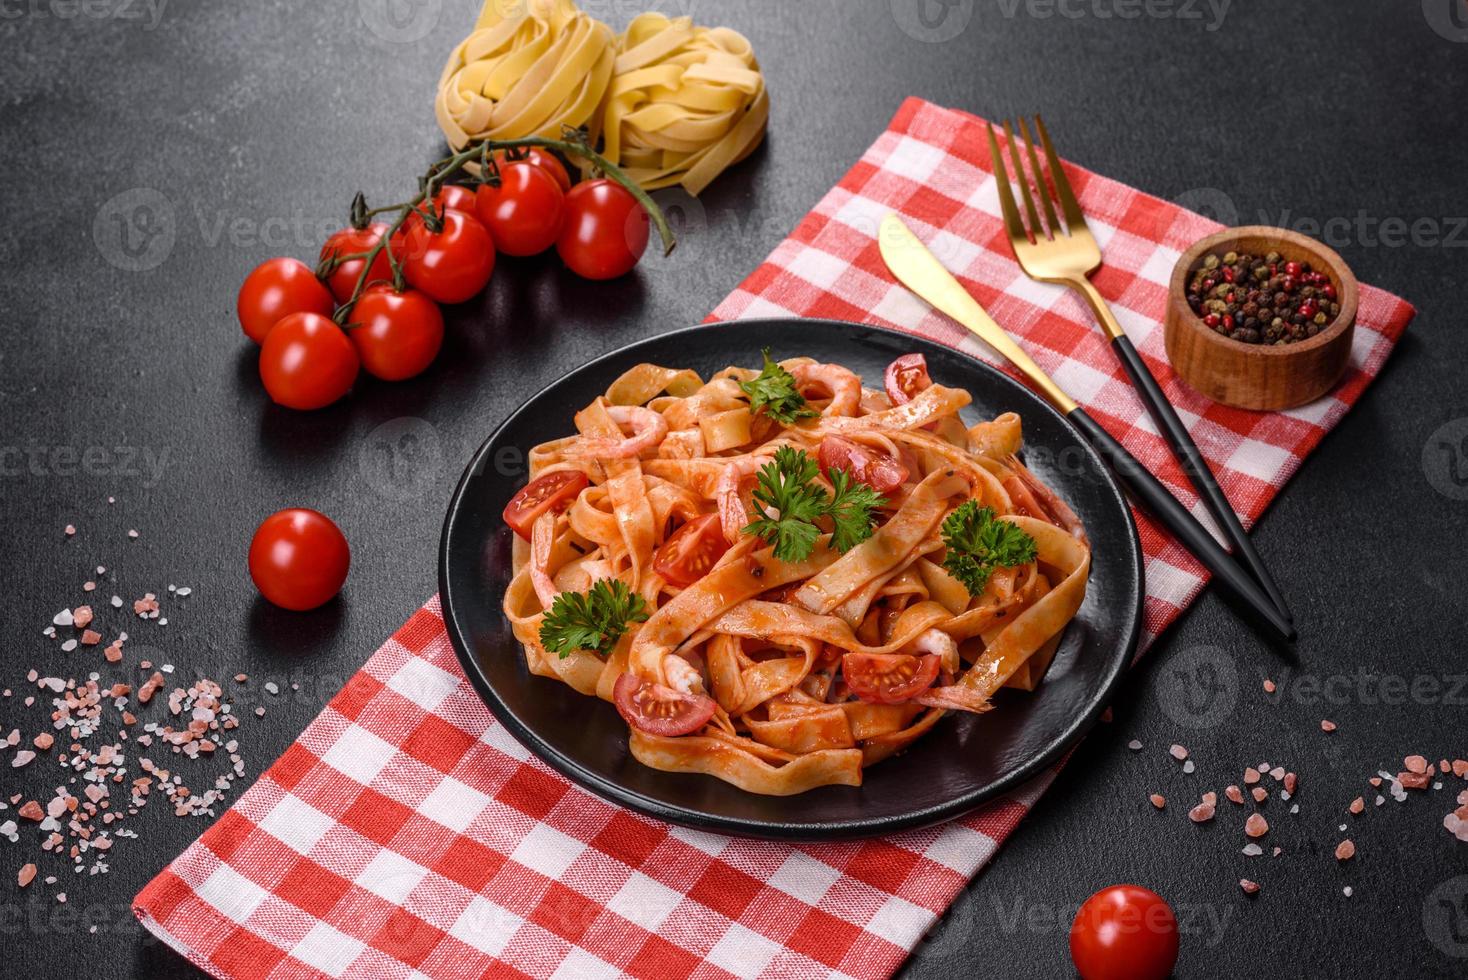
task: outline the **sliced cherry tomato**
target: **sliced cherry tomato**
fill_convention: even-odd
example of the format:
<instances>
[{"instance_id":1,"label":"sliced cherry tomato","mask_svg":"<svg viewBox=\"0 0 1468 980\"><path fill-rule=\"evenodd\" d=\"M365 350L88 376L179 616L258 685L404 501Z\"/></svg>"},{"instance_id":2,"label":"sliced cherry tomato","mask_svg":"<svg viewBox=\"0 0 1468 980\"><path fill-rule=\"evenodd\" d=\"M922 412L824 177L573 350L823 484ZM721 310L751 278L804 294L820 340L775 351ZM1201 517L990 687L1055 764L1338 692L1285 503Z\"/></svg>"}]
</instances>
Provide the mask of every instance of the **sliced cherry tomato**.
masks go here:
<instances>
[{"instance_id":1,"label":"sliced cherry tomato","mask_svg":"<svg viewBox=\"0 0 1468 980\"><path fill-rule=\"evenodd\" d=\"M268 260L255 268L244 280L237 298L237 314L244 333L257 344L262 344L270 331L282 318L294 313L309 313L330 317L335 306L332 294L317 278L313 270L297 259L286 257L276 257Z\"/></svg>"},{"instance_id":2,"label":"sliced cherry tomato","mask_svg":"<svg viewBox=\"0 0 1468 980\"><path fill-rule=\"evenodd\" d=\"M714 701L706 695L683 693L663 685L643 680L630 673L624 673L618 678L614 687L614 701L618 711L629 725L647 734L668 737L686 735L699 729L713 716L716 706Z\"/></svg>"},{"instance_id":3,"label":"sliced cherry tomato","mask_svg":"<svg viewBox=\"0 0 1468 980\"><path fill-rule=\"evenodd\" d=\"M383 380L396 381L417 376L431 364L441 347L444 334L444 322L439 306L424 293L410 288L399 294L388 285L371 287L362 295L351 312L353 325L347 334L359 354L362 366L368 373Z\"/></svg>"},{"instance_id":4,"label":"sliced cherry tomato","mask_svg":"<svg viewBox=\"0 0 1468 980\"><path fill-rule=\"evenodd\" d=\"M822 470L833 469L845 469L855 479L882 493L889 493L902 485L909 477L909 469L899 460L889 455L838 436L831 435L823 439L818 450L818 462Z\"/></svg>"},{"instance_id":5,"label":"sliced cherry tomato","mask_svg":"<svg viewBox=\"0 0 1468 980\"><path fill-rule=\"evenodd\" d=\"M556 244L558 253L569 268L586 279L600 280L616 278L631 270L645 251L649 236L649 220L646 212L630 192L615 182L604 178L578 183L566 196L565 221Z\"/></svg>"},{"instance_id":6,"label":"sliced cherry tomato","mask_svg":"<svg viewBox=\"0 0 1468 980\"><path fill-rule=\"evenodd\" d=\"M552 152L535 147L511 151L499 150L491 154L501 168L509 162L521 161L546 171L556 182L563 193L570 190L571 182L567 169ZM510 151L519 156L509 156Z\"/></svg>"},{"instance_id":7,"label":"sliced cherry tomato","mask_svg":"<svg viewBox=\"0 0 1468 980\"><path fill-rule=\"evenodd\" d=\"M263 384L274 402L300 411L323 408L343 397L355 382L359 369L359 359L356 349L341 328L329 318L312 313L295 313L281 320L266 338L260 353L259 370Z\"/></svg>"},{"instance_id":8,"label":"sliced cherry tomato","mask_svg":"<svg viewBox=\"0 0 1468 980\"><path fill-rule=\"evenodd\" d=\"M565 509L590 483L584 472L574 470L562 470L550 473L531 482L514 496L504 510L503 519L522 539L530 540L532 528L536 519L548 511Z\"/></svg>"},{"instance_id":9,"label":"sliced cherry tomato","mask_svg":"<svg viewBox=\"0 0 1468 980\"><path fill-rule=\"evenodd\" d=\"M476 194L474 189L462 185L448 184L442 187L433 199L434 207L440 211L447 209L458 210L470 215L474 215L476 211Z\"/></svg>"},{"instance_id":10,"label":"sliced cherry tomato","mask_svg":"<svg viewBox=\"0 0 1468 980\"><path fill-rule=\"evenodd\" d=\"M501 168L499 185L482 184L477 191L477 214L490 233L498 250L513 256L529 256L545 251L555 242L561 230L565 207L565 198L555 178L543 169L526 162L511 161Z\"/></svg>"},{"instance_id":11,"label":"sliced cherry tomato","mask_svg":"<svg viewBox=\"0 0 1468 980\"><path fill-rule=\"evenodd\" d=\"M1172 973L1179 949L1177 920L1167 901L1154 892L1136 885L1123 884L1109 887L1097 892L1082 905L1071 927L1070 944L1072 959L1082 980L1163 980Z\"/></svg>"},{"instance_id":12,"label":"sliced cherry tomato","mask_svg":"<svg viewBox=\"0 0 1468 980\"><path fill-rule=\"evenodd\" d=\"M686 588L707 573L730 546L723 533L719 515L714 513L696 518L680 527L658 550L654 559L654 569L673 585Z\"/></svg>"},{"instance_id":13,"label":"sliced cherry tomato","mask_svg":"<svg viewBox=\"0 0 1468 980\"><path fill-rule=\"evenodd\" d=\"M495 262L495 248L489 233L475 216L451 209L442 213L443 228L438 232L431 232L420 214L411 215L405 223L405 229L393 242L395 253L402 262L407 282L440 303L449 304L464 302L479 293L489 281Z\"/></svg>"},{"instance_id":14,"label":"sliced cherry tomato","mask_svg":"<svg viewBox=\"0 0 1468 980\"><path fill-rule=\"evenodd\" d=\"M936 653L917 657L901 654L869 654L852 652L844 654L842 674L852 693L862 700L871 703L896 704L906 702L932 685L938 676L941 658Z\"/></svg>"},{"instance_id":15,"label":"sliced cherry tomato","mask_svg":"<svg viewBox=\"0 0 1468 980\"><path fill-rule=\"evenodd\" d=\"M347 576L350 563L350 550L347 540L335 523L317 511L303 508L291 508L276 512L262 522L253 536L248 555L249 573L260 593L270 602L285 609L303 611L320 607L339 592Z\"/></svg>"},{"instance_id":16,"label":"sliced cherry tomato","mask_svg":"<svg viewBox=\"0 0 1468 980\"><path fill-rule=\"evenodd\" d=\"M321 249L320 257L323 262L333 257L367 252L375 246L388 229L388 225L378 222L359 230L349 226L332 234ZM365 259L351 259L341 263L327 276L327 283L338 304L349 300L357 284ZM392 275L385 248L374 259L366 281L370 283L381 280L390 280Z\"/></svg>"},{"instance_id":17,"label":"sliced cherry tomato","mask_svg":"<svg viewBox=\"0 0 1468 980\"><path fill-rule=\"evenodd\" d=\"M911 353L898 358L887 366L884 376L884 387L889 399L894 406L904 404L910 401L921 391L931 386L932 382L929 376L924 355L917 353Z\"/></svg>"}]
</instances>

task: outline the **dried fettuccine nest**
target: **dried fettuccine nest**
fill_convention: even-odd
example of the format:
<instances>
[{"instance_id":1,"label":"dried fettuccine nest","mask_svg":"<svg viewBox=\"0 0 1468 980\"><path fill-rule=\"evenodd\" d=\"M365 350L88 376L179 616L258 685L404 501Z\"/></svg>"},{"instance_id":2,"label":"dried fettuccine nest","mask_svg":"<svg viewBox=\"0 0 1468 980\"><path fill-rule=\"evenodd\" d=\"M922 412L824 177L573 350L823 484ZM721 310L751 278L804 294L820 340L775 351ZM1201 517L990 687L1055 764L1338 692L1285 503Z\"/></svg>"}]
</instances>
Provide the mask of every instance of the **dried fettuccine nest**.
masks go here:
<instances>
[{"instance_id":1,"label":"dried fettuccine nest","mask_svg":"<svg viewBox=\"0 0 1468 980\"><path fill-rule=\"evenodd\" d=\"M679 184L696 196L723 170L748 156L761 143L769 113L769 97L749 40L732 29L697 27L688 17L670 18L656 12L636 17L618 43L614 74L602 118L603 154L644 188L653 189Z\"/></svg>"},{"instance_id":2,"label":"dried fettuccine nest","mask_svg":"<svg viewBox=\"0 0 1468 980\"><path fill-rule=\"evenodd\" d=\"M512 4L503 0L486 0L473 32L453 50L440 79L434 112L449 144L457 151L474 141L486 139L504 140L531 137L559 138L564 126L598 125L598 113L608 89L616 56L616 37L608 26L581 12L571 0L526 0Z\"/></svg>"}]
</instances>

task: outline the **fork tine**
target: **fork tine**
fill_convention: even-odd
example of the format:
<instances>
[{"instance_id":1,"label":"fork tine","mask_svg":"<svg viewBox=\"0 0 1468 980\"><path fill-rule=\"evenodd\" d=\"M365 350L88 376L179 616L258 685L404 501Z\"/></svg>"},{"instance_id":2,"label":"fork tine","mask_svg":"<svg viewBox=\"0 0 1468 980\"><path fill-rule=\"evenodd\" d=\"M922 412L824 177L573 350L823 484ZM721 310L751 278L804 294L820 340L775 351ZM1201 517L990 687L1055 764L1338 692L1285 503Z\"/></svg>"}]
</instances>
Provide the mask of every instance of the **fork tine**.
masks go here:
<instances>
[{"instance_id":1,"label":"fork tine","mask_svg":"<svg viewBox=\"0 0 1468 980\"><path fill-rule=\"evenodd\" d=\"M1046 185L1029 127L1022 116L1019 121L1021 130L1028 153L1037 191L1042 203L1051 238L1064 234L1060 226L1052 201L1050 193Z\"/></svg>"},{"instance_id":2,"label":"fork tine","mask_svg":"<svg viewBox=\"0 0 1468 980\"><path fill-rule=\"evenodd\" d=\"M1083 213L1076 199L1053 146L1042 118L1037 114L1035 121L1045 152L1053 182L1060 197L1067 224L1071 230L1087 227Z\"/></svg>"},{"instance_id":3,"label":"fork tine","mask_svg":"<svg viewBox=\"0 0 1468 980\"><path fill-rule=\"evenodd\" d=\"M994 167L997 187L1007 232L1012 239L1023 239L1028 241L1028 237L1014 199L1009 183L1009 179L992 125L986 123L992 163Z\"/></svg>"},{"instance_id":4,"label":"fork tine","mask_svg":"<svg viewBox=\"0 0 1468 980\"><path fill-rule=\"evenodd\" d=\"M1029 187L1028 180L1018 152L1018 148L1010 122L1007 119L1004 123L1005 134L1015 171L1015 181L1019 186L1029 220L1029 227L1033 229L1035 241L1041 240L1042 229Z\"/></svg>"}]
</instances>

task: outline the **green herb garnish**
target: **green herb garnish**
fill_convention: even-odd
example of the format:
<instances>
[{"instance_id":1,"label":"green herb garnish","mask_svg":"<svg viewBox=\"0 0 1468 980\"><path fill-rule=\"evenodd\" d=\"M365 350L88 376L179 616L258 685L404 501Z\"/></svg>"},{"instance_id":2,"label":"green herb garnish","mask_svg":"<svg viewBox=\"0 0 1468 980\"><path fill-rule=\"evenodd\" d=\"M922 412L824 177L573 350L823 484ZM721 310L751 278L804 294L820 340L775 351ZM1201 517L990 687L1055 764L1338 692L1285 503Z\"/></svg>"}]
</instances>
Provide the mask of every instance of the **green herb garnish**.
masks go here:
<instances>
[{"instance_id":1,"label":"green herb garnish","mask_svg":"<svg viewBox=\"0 0 1468 980\"><path fill-rule=\"evenodd\" d=\"M773 460L760 469L753 495L756 502L765 507L752 510L752 522L743 528L744 533L758 536L773 547L774 557L784 561L802 561L809 557L822 531L815 521L828 516L833 522L832 547L844 552L872 535L873 511L886 500L873 489L852 479L846 471L834 468L826 471L835 491L834 497L813 481L818 473L817 462L803 451L786 446L776 450ZM773 510L778 516L771 518L763 509Z\"/></svg>"},{"instance_id":2,"label":"green herb garnish","mask_svg":"<svg viewBox=\"0 0 1468 980\"><path fill-rule=\"evenodd\" d=\"M646 621L648 616L642 596L633 592L623 581L599 579L587 593L563 592L556 597L541 623L539 635L542 644L547 650L557 652L562 659L577 649L591 650L603 658L608 655L631 623Z\"/></svg>"},{"instance_id":3,"label":"green herb garnish","mask_svg":"<svg viewBox=\"0 0 1468 980\"><path fill-rule=\"evenodd\" d=\"M981 595L996 566L1014 567L1034 561L1036 556L1036 544L1033 538L1011 522L997 519L992 508L979 506L975 500L968 500L944 520L940 531L948 550L942 566L963 583L972 596Z\"/></svg>"},{"instance_id":4,"label":"green herb garnish","mask_svg":"<svg viewBox=\"0 0 1468 980\"><path fill-rule=\"evenodd\" d=\"M762 350L764 364L762 372L752 380L739 383L739 387L749 398L752 411L756 413L763 412L783 425L790 425L803 418L817 417L819 413L806 407L805 399L799 393L793 375L771 359L769 349Z\"/></svg>"}]
</instances>

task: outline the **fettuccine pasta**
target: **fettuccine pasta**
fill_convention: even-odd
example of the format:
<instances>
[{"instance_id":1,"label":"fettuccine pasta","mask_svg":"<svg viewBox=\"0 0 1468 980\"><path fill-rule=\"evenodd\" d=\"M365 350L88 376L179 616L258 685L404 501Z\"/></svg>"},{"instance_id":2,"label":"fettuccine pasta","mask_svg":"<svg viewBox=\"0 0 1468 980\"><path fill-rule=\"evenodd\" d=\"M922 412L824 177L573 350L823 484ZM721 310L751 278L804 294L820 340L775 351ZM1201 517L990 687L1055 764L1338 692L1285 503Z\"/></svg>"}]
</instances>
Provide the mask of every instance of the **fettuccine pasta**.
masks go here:
<instances>
[{"instance_id":1,"label":"fettuccine pasta","mask_svg":"<svg viewBox=\"0 0 1468 980\"><path fill-rule=\"evenodd\" d=\"M530 482L505 511L517 534L503 607L532 671L613 703L630 726L629 751L640 763L666 771L710 774L756 794L789 795L826 785L860 786L863 768L904 750L949 712L984 713L1001 686L1034 690L1085 595L1090 561L1088 538L1072 511L1020 463L1021 421L1012 413L970 427L959 419L969 394L931 381L919 354L895 361L882 388L868 387L846 367L797 358L755 369L729 367L705 381L693 371L641 364L575 415L575 433L533 449ZM602 634L566 632L588 610L614 621ZM787 496L769 494L783 472Z\"/></svg>"}]
</instances>

